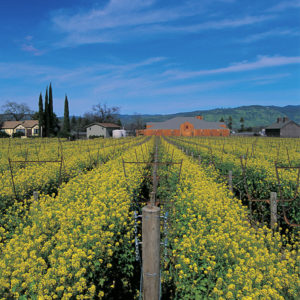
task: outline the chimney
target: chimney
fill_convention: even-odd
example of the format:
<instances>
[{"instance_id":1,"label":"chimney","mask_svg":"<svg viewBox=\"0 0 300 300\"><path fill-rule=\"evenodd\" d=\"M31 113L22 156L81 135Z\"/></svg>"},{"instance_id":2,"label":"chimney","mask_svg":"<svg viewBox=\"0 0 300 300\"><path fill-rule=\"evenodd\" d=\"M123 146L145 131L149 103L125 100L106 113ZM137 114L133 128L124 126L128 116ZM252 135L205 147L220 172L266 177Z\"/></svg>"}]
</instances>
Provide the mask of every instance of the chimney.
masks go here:
<instances>
[{"instance_id":1,"label":"chimney","mask_svg":"<svg viewBox=\"0 0 300 300\"><path fill-rule=\"evenodd\" d=\"M203 120L203 116L197 115L199 116L194 117L201 120Z\"/></svg>"},{"instance_id":2,"label":"chimney","mask_svg":"<svg viewBox=\"0 0 300 300\"><path fill-rule=\"evenodd\" d=\"M278 123L282 122L282 118L277 118L277 123Z\"/></svg>"},{"instance_id":3,"label":"chimney","mask_svg":"<svg viewBox=\"0 0 300 300\"><path fill-rule=\"evenodd\" d=\"M288 117L283 117L283 122L286 122L290 119Z\"/></svg>"}]
</instances>

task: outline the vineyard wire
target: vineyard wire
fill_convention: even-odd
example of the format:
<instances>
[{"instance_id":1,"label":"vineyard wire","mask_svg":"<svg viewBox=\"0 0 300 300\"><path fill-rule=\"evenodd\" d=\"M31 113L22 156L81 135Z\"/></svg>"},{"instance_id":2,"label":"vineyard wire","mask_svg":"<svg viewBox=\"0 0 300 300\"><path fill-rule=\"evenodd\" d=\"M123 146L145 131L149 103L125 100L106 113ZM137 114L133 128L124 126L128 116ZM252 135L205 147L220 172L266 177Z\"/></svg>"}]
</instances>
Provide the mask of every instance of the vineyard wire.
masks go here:
<instances>
[{"instance_id":1,"label":"vineyard wire","mask_svg":"<svg viewBox=\"0 0 300 300\"><path fill-rule=\"evenodd\" d=\"M300 166L293 167L291 166L284 166L280 167L276 165L277 164L275 161L276 172L278 182L280 197L281 199L276 201L282 203L286 202L290 202L294 201L297 197L299 192L300 170ZM280 168L289 169L298 169L297 181L296 194L293 199L283 199L280 180L278 174L278 170L276 170ZM242 180L232 186L238 187L236 186L243 181L247 197L249 202L250 212L252 212L252 202L265 202L270 204L270 199L253 199L249 193L247 183L247 178L246 173L248 154L248 147L245 157L244 155L240 156L240 160L243 177ZM300 227L300 224L295 224L290 222L287 216L286 209L285 205L282 205L283 211L283 218L286 224L292 227ZM178 147L180 147L174 142L169 140L164 137L168 142ZM217 169L214 162L212 155L210 157L213 163L208 164L213 166ZM182 151L186 152L187 155L189 155L188 149L182 147ZM199 146L201 146L190 141L183 141L186 143L193 144ZM209 149L211 153L211 148L205 145L200 145ZM240 195L241 200L241 192L238 188ZM220 175L226 177L227 179L227 175ZM290 164L290 159L288 163ZM288 155L288 148L287 153ZM193 154L193 152L190 153ZM245 162L242 161L245 160ZM200 159L201 161L201 156Z\"/></svg>"}]
</instances>

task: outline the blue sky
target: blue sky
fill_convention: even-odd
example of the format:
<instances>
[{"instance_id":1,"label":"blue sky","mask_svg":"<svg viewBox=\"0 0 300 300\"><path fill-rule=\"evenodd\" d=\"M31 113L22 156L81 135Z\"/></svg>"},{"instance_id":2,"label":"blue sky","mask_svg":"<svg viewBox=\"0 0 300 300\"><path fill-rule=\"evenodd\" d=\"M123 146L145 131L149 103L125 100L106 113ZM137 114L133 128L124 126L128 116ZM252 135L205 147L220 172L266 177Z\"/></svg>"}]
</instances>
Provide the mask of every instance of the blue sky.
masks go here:
<instances>
[{"instance_id":1,"label":"blue sky","mask_svg":"<svg viewBox=\"0 0 300 300\"><path fill-rule=\"evenodd\" d=\"M239 0L192 0L186 1L166 0L162 1L148 0L59 0L46 1L34 0L0 0L0 107L7 101L26 102L32 109L37 110L39 93L44 93L47 85L52 82L54 98L54 111L62 116L65 92L69 97L70 114L80 115L90 110L94 104L105 103L109 106L119 106L122 113L170 113L220 107L232 107L255 104L284 106L300 104L300 0L277 1Z\"/></svg>"}]
</instances>

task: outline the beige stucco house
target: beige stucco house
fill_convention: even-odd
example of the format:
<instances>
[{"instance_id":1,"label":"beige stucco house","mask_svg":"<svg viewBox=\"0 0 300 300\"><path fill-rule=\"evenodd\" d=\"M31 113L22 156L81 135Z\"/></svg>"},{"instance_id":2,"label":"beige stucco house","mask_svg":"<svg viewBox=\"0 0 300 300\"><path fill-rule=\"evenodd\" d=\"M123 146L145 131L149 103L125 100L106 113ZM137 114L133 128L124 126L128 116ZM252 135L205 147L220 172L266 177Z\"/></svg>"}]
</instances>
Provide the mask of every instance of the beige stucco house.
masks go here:
<instances>
[{"instance_id":1,"label":"beige stucco house","mask_svg":"<svg viewBox=\"0 0 300 300\"><path fill-rule=\"evenodd\" d=\"M39 124L38 120L27 120L23 121L4 121L0 129L0 130L5 132L9 135L11 136L15 133L20 132L22 132L26 138L27 137L39 136Z\"/></svg>"},{"instance_id":2,"label":"beige stucco house","mask_svg":"<svg viewBox=\"0 0 300 300\"><path fill-rule=\"evenodd\" d=\"M92 136L102 136L106 138L108 137L112 137L112 131L116 129L120 129L120 126L113 123L93 123L87 126L86 127L87 138L89 138Z\"/></svg>"}]
</instances>

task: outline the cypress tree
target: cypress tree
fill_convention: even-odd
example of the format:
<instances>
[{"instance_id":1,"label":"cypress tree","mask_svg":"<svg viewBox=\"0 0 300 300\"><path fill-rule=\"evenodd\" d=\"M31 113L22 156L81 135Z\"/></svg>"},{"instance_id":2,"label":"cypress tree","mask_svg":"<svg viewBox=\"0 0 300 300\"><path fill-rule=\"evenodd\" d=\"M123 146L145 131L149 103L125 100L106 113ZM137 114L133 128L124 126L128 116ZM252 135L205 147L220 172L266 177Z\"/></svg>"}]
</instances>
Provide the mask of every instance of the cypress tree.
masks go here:
<instances>
[{"instance_id":1,"label":"cypress tree","mask_svg":"<svg viewBox=\"0 0 300 300\"><path fill-rule=\"evenodd\" d=\"M64 114L63 131L65 133L70 133L70 125L69 110L68 99L66 94L65 97L65 101L64 110Z\"/></svg>"},{"instance_id":2,"label":"cypress tree","mask_svg":"<svg viewBox=\"0 0 300 300\"><path fill-rule=\"evenodd\" d=\"M77 125L76 117L73 115L71 118L70 125L71 123L71 129L74 130L76 129L76 123Z\"/></svg>"},{"instance_id":3,"label":"cypress tree","mask_svg":"<svg viewBox=\"0 0 300 300\"><path fill-rule=\"evenodd\" d=\"M229 116L228 121L228 127L231 131L232 127L232 123L233 121L231 116Z\"/></svg>"},{"instance_id":4,"label":"cypress tree","mask_svg":"<svg viewBox=\"0 0 300 300\"><path fill-rule=\"evenodd\" d=\"M40 93L39 100L39 115L38 113L39 119L39 127L40 135L42 138L43 134L44 121L44 117L43 104L42 93Z\"/></svg>"},{"instance_id":5,"label":"cypress tree","mask_svg":"<svg viewBox=\"0 0 300 300\"><path fill-rule=\"evenodd\" d=\"M49 137L49 122L50 124L49 115L49 110L48 93L48 87L46 88L45 101L45 105L44 116L45 124L45 128L44 133L45 131L45 137Z\"/></svg>"},{"instance_id":6,"label":"cypress tree","mask_svg":"<svg viewBox=\"0 0 300 300\"><path fill-rule=\"evenodd\" d=\"M244 131L244 120L242 116L240 119L241 127L241 131Z\"/></svg>"},{"instance_id":7,"label":"cypress tree","mask_svg":"<svg viewBox=\"0 0 300 300\"><path fill-rule=\"evenodd\" d=\"M53 108L53 104L52 87L50 82L49 91L49 134L54 134L54 117Z\"/></svg>"}]
</instances>

